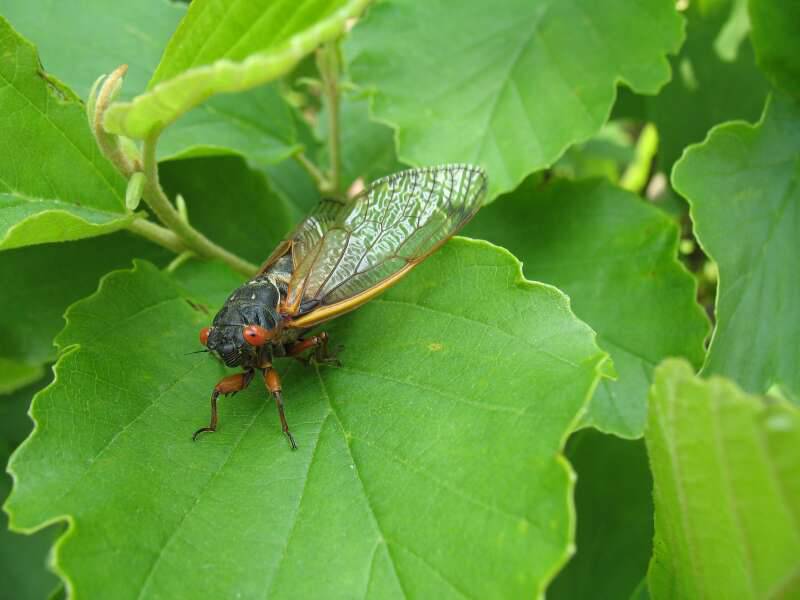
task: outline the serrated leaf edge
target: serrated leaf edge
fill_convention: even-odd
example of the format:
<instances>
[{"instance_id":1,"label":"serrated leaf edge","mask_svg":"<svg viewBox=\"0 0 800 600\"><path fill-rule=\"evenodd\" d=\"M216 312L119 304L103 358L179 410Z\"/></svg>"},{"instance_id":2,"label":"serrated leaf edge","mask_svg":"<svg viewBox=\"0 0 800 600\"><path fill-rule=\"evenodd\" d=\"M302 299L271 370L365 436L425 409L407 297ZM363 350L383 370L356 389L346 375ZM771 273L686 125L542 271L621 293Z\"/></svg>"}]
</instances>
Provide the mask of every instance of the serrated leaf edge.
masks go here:
<instances>
[{"instance_id":1,"label":"serrated leaf edge","mask_svg":"<svg viewBox=\"0 0 800 600\"><path fill-rule=\"evenodd\" d=\"M596 332L573 313L569 296L551 284L525 279L522 268L522 262L506 249L486 241L458 236L452 239L455 243L491 249L513 264L515 269L514 287L524 289L542 288L551 294L556 303L566 310L567 314L589 332L592 343L597 352L585 360L584 364L594 362L594 378L586 393L581 405L560 437L559 446L553 458L562 469L567 478L566 511L566 543L562 554L541 578L536 597L543 600L548 586L575 552L576 512L574 496L576 473L564 454L566 442L585 412L603 375L603 367L610 359L610 355L597 345ZM2 507L9 520L9 529L18 533L31 534L59 522L66 522L66 529L55 541L48 555L48 566L63 582L67 590L67 597L74 597L74 583L59 561L61 547L75 534L76 526L73 514L57 514L32 527L21 527L14 524L14 514L9 506L11 498L15 496L18 476L15 470L17 455L39 435L39 424L33 415L39 396L59 382L59 368L63 359L80 350L82 344L65 342L64 337L71 324L70 315L77 306L94 300L103 293L109 280L115 277L138 272L143 267L151 264L146 261L134 260L132 267L110 271L101 278L96 291L70 305L64 313L65 325L54 341L58 349L58 359L52 368L54 377L52 382L34 396L27 414L35 425L29 435L15 450L9 460L6 469L13 482L12 490ZM175 291L180 294L182 288L176 284Z\"/></svg>"}]
</instances>

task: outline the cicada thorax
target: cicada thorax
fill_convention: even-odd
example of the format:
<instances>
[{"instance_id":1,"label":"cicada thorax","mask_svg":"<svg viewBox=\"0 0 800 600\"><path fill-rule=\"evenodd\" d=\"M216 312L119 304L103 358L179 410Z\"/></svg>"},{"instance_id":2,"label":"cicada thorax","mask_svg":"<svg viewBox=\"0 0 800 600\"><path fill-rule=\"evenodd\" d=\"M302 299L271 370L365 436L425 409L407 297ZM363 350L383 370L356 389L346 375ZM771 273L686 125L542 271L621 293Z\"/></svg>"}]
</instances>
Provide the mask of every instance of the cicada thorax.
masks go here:
<instances>
[{"instance_id":1,"label":"cicada thorax","mask_svg":"<svg viewBox=\"0 0 800 600\"><path fill-rule=\"evenodd\" d=\"M205 338L207 348L222 360L228 366L242 366L246 368L260 368L265 364L270 362L273 351L272 346L284 344L282 321L278 308L281 298L280 287L268 273L264 273L246 283L233 291L215 317L210 329L200 335Z\"/></svg>"}]
</instances>

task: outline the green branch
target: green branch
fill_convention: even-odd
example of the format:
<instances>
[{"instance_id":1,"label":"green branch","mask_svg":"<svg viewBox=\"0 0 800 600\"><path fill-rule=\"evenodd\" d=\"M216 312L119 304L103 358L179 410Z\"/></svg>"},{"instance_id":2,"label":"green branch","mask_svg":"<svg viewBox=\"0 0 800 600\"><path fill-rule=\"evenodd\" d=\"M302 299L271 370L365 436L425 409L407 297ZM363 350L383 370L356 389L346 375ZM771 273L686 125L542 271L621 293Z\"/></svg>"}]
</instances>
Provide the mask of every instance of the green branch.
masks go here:
<instances>
[{"instance_id":1,"label":"green branch","mask_svg":"<svg viewBox=\"0 0 800 600\"><path fill-rule=\"evenodd\" d=\"M197 255L209 259L219 259L235 270L247 276L253 275L258 267L246 261L211 241L187 222L170 202L160 185L156 155L157 140L160 132L156 131L144 140L142 152L143 169L146 180L143 191L143 197L161 222L179 237L186 247Z\"/></svg>"},{"instance_id":2,"label":"green branch","mask_svg":"<svg viewBox=\"0 0 800 600\"><path fill-rule=\"evenodd\" d=\"M328 114L329 135L328 136L330 168L326 186L319 189L324 193L332 193L339 196L341 181L340 130L339 125L339 63L338 48L335 42L324 44L317 52L317 65L322 82L322 91Z\"/></svg>"}]
</instances>

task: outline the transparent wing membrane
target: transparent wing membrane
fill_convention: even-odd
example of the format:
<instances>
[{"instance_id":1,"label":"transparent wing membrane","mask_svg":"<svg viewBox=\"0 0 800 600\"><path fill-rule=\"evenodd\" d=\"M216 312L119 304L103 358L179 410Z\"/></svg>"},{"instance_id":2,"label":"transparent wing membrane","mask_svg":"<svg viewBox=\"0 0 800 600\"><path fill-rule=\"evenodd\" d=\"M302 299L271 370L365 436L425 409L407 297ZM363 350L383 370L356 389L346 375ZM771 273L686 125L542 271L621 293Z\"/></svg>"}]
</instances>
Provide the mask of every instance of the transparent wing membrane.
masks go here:
<instances>
[{"instance_id":1,"label":"transparent wing membrane","mask_svg":"<svg viewBox=\"0 0 800 600\"><path fill-rule=\"evenodd\" d=\"M352 309L360 303L351 301L368 292L392 282L403 272L421 261L460 229L479 210L486 188L486 176L480 168L467 165L450 165L438 167L407 170L378 180L349 202L325 200L293 232L291 244L294 267L285 304L292 316L298 317L322 307L335 307L341 303L343 311ZM327 309L321 317L331 318L333 312Z\"/></svg>"}]
</instances>

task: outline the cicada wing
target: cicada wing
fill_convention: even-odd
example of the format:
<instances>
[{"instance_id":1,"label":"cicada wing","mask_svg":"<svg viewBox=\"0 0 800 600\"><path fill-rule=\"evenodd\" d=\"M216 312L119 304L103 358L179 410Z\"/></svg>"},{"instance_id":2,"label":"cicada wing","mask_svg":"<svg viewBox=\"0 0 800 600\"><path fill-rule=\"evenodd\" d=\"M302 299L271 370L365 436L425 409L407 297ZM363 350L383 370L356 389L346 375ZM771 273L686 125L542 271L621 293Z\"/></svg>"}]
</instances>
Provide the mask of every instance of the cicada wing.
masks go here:
<instances>
[{"instance_id":1,"label":"cicada wing","mask_svg":"<svg viewBox=\"0 0 800 600\"><path fill-rule=\"evenodd\" d=\"M336 221L338 214L348 206L344 201L332 198L323 198L311 213L297 225L293 231L279 244L259 269L258 274L263 273L291 249L295 268L299 267L297 263L317 246L324 235Z\"/></svg>"},{"instance_id":2,"label":"cicada wing","mask_svg":"<svg viewBox=\"0 0 800 600\"><path fill-rule=\"evenodd\" d=\"M450 165L438 167L407 170L378 180L346 204L320 206L295 232L292 249L295 267L283 307L292 327L308 327L358 307L396 281L456 233L480 208L486 188L486 176L480 168L467 165Z\"/></svg>"}]
</instances>

